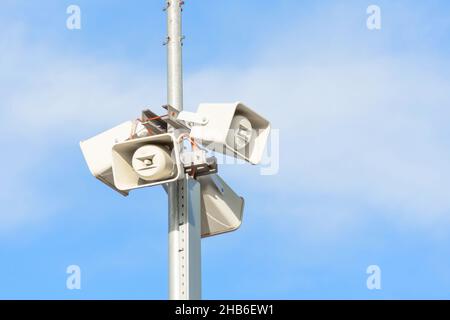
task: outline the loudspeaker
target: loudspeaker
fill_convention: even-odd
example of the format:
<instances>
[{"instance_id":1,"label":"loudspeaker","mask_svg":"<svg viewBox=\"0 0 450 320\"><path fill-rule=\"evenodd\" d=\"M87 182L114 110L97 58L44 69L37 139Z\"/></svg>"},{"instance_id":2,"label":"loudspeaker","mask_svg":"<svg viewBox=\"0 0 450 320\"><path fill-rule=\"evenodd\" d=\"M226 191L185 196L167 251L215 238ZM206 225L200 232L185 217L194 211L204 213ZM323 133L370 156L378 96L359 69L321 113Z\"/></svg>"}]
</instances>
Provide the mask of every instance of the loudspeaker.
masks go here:
<instances>
[{"instance_id":1,"label":"loudspeaker","mask_svg":"<svg viewBox=\"0 0 450 320\"><path fill-rule=\"evenodd\" d=\"M253 164L257 164L261 161L270 131L270 122L240 102L235 103L210 103L200 104L196 113L200 118L205 120L203 124L196 124L192 126L190 136L209 149L239 158L247 161Z\"/></svg>"},{"instance_id":2,"label":"loudspeaker","mask_svg":"<svg viewBox=\"0 0 450 320\"><path fill-rule=\"evenodd\" d=\"M146 187L173 182L181 178L183 174L183 170L179 156L179 146L172 134L161 134L152 136L131 140L116 144L112 149L112 169L116 188L122 191L129 191L133 189Z\"/></svg>"},{"instance_id":3,"label":"loudspeaker","mask_svg":"<svg viewBox=\"0 0 450 320\"><path fill-rule=\"evenodd\" d=\"M196 179L200 183L201 193L201 231L202 237L208 237L237 230L241 226L244 206L244 199L236 194L218 175L214 174L205 176L199 177Z\"/></svg>"},{"instance_id":4,"label":"loudspeaker","mask_svg":"<svg viewBox=\"0 0 450 320\"><path fill-rule=\"evenodd\" d=\"M128 193L117 189L114 184L113 172L112 171L112 156L111 151L114 145L119 142L122 142L130 138L134 124L133 121L128 121L87 140L80 142L80 146L86 162L92 175L113 189L126 196Z\"/></svg>"}]
</instances>

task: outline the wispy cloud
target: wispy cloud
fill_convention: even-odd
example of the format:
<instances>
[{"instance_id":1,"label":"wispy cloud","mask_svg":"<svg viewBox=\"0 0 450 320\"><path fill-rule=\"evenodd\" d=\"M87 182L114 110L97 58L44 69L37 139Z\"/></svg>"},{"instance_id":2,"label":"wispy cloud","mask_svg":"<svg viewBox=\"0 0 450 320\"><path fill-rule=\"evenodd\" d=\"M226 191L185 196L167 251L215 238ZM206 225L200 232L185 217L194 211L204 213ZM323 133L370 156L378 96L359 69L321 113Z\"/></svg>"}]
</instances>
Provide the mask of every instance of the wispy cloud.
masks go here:
<instances>
[{"instance_id":1,"label":"wispy cloud","mask_svg":"<svg viewBox=\"0 0 450 320\"><path fill-rule=\"evenodd\" d=\"M281 129L281 171L278 177L267 178L272 188L294 195L300 192L366 204L400 225L410 223L435 226L448 221L450 206L449 132L446 120L450 114L448 62L435 57L431 53L386 49L394 36L386 26L383 30L388 36L370 34L368 30L364 30L365 10L345 21L337 18L342 7L338 6L329 12L314 15L290 26L292 33L279 36L262 48L245 69L213 67L189 74L186 78L186 104L191 110L202 101L244 101L272 120L274 127ZM86 138L123 120L134 118L147 101L160 105L164 100L164 74L150 75L131 63L99 62L87 57L69 55L51 45L39 47L27 43L25 26L7 26L0 39L0 83L11 83L1 90L2 131L27 139L49 153L55 145L65 144L61 137L73 140ZM16 196L19 192L37 187L25 184L27 174L35 170L34 163L27 163L20 167L3 158L2 165L8 164L24 174L14 177L15 184L2 187L2 193L8 194L3 203L21 203ZM315 203L302 208L289 205L292 216L304 211L327 212L332 206ZM349 220L345 206L329 224ZM14 144L4 137L3 141L10 152L18 152ZM2 210L1 216L7 223L12 214ZM16 211L26 213L34 210L22 205ZM364 214L351 208L355 215ZM368 49L373 42L373 51ZM313 219L310 225L317 225Z\"/></svg>"},{"instance_id":2,"label":"wispy cloud","mask_svg":"<svg viewBox=\"0 0 450 320\"><path fill-rule=\"evenodd\" d=\"M36 178L38 171L42 179L42 170L47 171L48 176L54 175L54 170L45 164L53 152L59 152L58 147L70 143L70 147L76 147L78 141L84 139L121 122L136 117L148 101L161 102L164 95L164 77L146 74L122 64L95 61L86 57L70 55L48 43L38 44L28 41L28 27L24 24L10 24L3 27L0 33L0 117L2 153L9 156L1 158L0 163L4 169L0 191L0 229L3 233L12 232L19 226L32 225L60 209L60 200L53 198L51 190L42 190L42 185Z\"/></svg>"},{"instance_id":3,"label":"wispy cloud","mask_svg":"<svg viewBox=\"0 0 450 320\"><path fill-rule=\"evenodd\" d=\"M189 77L187 92L197 92L202 88L200 100L227 99L242 99L274 121L274 126L282 130L281 175L267 180L274 189L294 196L301 193L321 195L326 199L342 199L335 205L319 201L302 207L282 201L291 215L298 216L303 225L317 225L329 224L336 227L336 220L348 221L347 212L353 212L356 221L370 209L379 212L379 216L400 226L412 225L435 229L448 226L450 206L450 174L449 131L446 119L450 116L450 95L449 62L439 55L439 49L432 47L415 51L414 47L405 50L391 44L398 35L411 39L406 16L402 17L400 8L388 7L399 15L394 27L399 27L401 21L405 22L404 29L393 31L387 23L379 35L364 29L364 13L353 10L346 12L344 6L336 6L331 10L290 25L287 29L294 31L277 38L246 70L205 70ZM408 8L415 12L415 21L420 25L428 25L429 33L433 33L433 24L414 8ZM328 220L317 214L304 215L305 209L311 213L333 210L336 206L341 208L332 213L336 219ZM360 204L360 210L353 209L352 203ZM396 16L385 7L388 17ZM347 17L344 22L339 16Z\"/></svg>"}]
</instances>

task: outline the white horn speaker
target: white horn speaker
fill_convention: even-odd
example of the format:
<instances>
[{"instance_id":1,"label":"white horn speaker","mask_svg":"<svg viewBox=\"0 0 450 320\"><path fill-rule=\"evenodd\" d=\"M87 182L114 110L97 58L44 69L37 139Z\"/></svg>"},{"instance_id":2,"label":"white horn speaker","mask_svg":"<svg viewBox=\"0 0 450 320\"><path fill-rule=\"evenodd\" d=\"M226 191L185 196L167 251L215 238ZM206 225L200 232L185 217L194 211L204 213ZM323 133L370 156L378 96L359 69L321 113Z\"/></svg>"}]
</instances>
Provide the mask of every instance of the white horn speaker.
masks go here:
<instances>
[{"instance_id":1,"label":"white horn speaker","mask_svg":"<svg viewBox=\"0 0 450 320\"><path fill-rule=\"evenodd\" d=\"M257 164L261 161L270 131L270 122L240 102L234 103L210 103L200 104L196 113L199 118L204 119L204 123L192 126L191 131L191 136L209 149L239 158L247 161L253 164Z\"/></svg>"},{"instance_id":2,"label":"white horn speaker","mask_svg":"<svg viewBox=\"0 0 450 320\"><path fill-rule=\"evenodd\" d=\"M80 146L86 162L92 175L110 187L124 195L128 195L128 193L117 189L114 184L112 168L112 157L111 150L115 144L129 139L132 132L133 125L133 121L128 121L87 140L80 142Z\"/></svg>"},{"instance_id":3,"label":"white horn speaker","mask_svg":"<svg viewBox=\"0 0 450 320\"><path fill-rule=\"evenodd\" d=\"M196 178L200 182L201 190L201 229L202 237L208 237L237 230L241 226L244 206L244 199L236 194L217 174L208 175Z\"/></svg>"},{"instance_id":4,"label":"white horn speaker","mask_svg":"<svg viewBox=\"0 0 450 320\"><path fill-rule=\"evenodd\" d=\"M143 138L135 139L116 144L112 149L112 169L116 188L122 191L129 191L134 189L169 183L178 180L183 174L183 170L179 156L179 146L172 134L161 134Z\"/></svg>"}]
</instances>

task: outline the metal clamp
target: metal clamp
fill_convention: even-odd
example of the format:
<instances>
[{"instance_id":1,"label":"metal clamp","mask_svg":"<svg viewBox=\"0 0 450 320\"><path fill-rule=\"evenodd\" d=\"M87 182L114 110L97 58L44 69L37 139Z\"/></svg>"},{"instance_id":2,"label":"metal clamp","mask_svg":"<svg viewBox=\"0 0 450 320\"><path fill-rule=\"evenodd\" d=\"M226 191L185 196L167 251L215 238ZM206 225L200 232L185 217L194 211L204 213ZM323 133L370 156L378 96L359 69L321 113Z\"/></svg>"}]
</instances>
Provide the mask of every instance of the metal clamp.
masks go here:
<instances>
[{"instance_id":1,"label":"metal clamp","mask_svg":"<svg viewBox=\"0 0 450 320\"><path fill-rule=\"evenodd\" d=\"M188 152L184 150L180 155L181 162L183 163L185 170L187 174L195 177L213 174L218 172L217 158L213 157L207 157L206 151L202 150L196 150Z\"/></svg>"},{"instance_id":2,"label":"metal clamp","mask_svg":"<svg viewBox=\"0 0 450 320\"><path fill-rule=\"evenodd\" d=\"M197 125L206 125L208 122L208 118L192 112L183 111L178 114L177 119L177 120L182 121L183 121L190 127Z\"/></svg>"}]
</instances>

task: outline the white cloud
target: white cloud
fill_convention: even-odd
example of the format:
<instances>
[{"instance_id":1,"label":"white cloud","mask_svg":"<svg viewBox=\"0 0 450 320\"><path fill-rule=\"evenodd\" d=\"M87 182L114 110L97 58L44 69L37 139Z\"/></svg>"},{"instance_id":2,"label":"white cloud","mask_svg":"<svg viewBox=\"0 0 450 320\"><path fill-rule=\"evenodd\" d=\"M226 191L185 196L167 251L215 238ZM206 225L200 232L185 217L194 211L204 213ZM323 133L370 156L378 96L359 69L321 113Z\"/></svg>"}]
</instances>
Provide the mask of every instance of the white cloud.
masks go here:
<instances>
[{"instance_id":1,"label":"white cloud","mask_svg":"<svg viewBox=\"0 0 450 320\"><path fill-rule=\"evenodd\" d=\"M415 29L390 30L388 21L383 34L377 35L358 29L358 18L363 22L361 15L354 17L355 11L338 6L331 12L321 12L321 18L313 16L285 29L294 31L279 37L245 70L205 70L189 77L187 92L198 92L202 88L200 100L228 99L245 101L272 120L274 127L281 129L282 140L281 157L282 169L279 177L267 178L273 188L294 195L301 193L323 195L325 199L340 199L336 215L344 221L348 220L348 215L338 213L350 211L359 216L367 214L364 210L378 211L381 218L401 226L446 227L450 221L450 164L448 119L450 115L449 75L450 65L446 59L441 58L437 48L423 50L419 40L411 36ZM318 221L335 225L336 220L323 219L323 215L304 215L305 210L311 213L332 210L332 205L318 202L314 205L306 204L309 208L283 202L304 226L316 226ZM414 40L409 50L392 46L392 40L398 41L403 37ZM417 25L427 25L430 33L434 32L427 17L417 13L416 18ZM397 14L396 28L409 16L402 17L400 8L394 8ZM355 210L351 203L360 203L360 210ZM348 17L344 22L337 17ZM415 46L421 48L416 53Z\"/></svg>"},{"instance_id":2,"label":"white cloud","mask_svg":"<svg viewBox=\"0 0 450 320\"><path fill-rule=\"evenodd\" d=\"M330 30L325 21L329 16L320 20L315 16L295 28L294 36L290 34L268 45L246 69L207 68L186 76L186 104L191 109L200 101L245 101L272 120L274 127L281 129L282 141L281 155L282 165L280 176L270 179L276 189L289 185L292 195L300 192L315 193L352 202L356 200L373 208L400 225L414 224L432 226L447 222L450 209L449 131L446 119L450 116L448 63L438 59L430 61L430 55L399 52L371 53L359 47L358 40L370 45L357 31L357 37L352 37L351 23L336 29L338 42L327 43ZM12 38L17 42L11 49L5 50L9 43L0 43L1 84L14 74L24 75L25 82L2 92L2 126L11 134L18 128L27 128L19 134L35 139L57 135L83 138L135 115L143 103L164 100L164 75L148 76L136 66L94 62L88 58L63 56L61 52L27 46L18 32ZM318 204L301 208L293 205L292 215L301 211L322 212L331 207ZM344 205L333 221L350 219ZM312 226L317 225L317 215L310 215ZM291 42L293 38L302 40L301 46ZM311 43L310 49L303 51L305 43ZM351 208L354 214L365 215Z\"/></svg>"},{"instance_id":3,"label":"white cloud","mask_svg":"<svg viewBox=\"0 0 450 320\"><path fill-rule=\"evenodd\" d=\"M449 146L447 123L441 120L450 117L450 98L447 93L450 83L439 72L414 65L421 60L402 61L402 56L355 64L350 61L335 61L330 65L324 66L311 61L304 65L266 67L256 66L245 72L243 78L236 75L232 85L226 86L231 76L226 72L218 77L216 71L210 73L206 71L190 79L187 86L192 90L202 85L207 95L222 88L222 95L236 97L240 94L260 111L273 120L275 128L281 128L282 142L281 156L284 174L278 187L288 184L294 194L299 189L335 195L350 199L365 199L369 205L379 207L380 211L402 213L410 216L413 221L447 217L450 207L448 193L450 189ZM205 96L201 100L213 98Z\"/></svg>"},{"instance_id":4,"label":"white cloud","mask_svg":"<svg viewBox=\"0 0 450 320\"><path fill-rule=\"evenodd\" d=\"M12 233L17 227L34 224L57 212L61 208L60 200L52 198L52 191L43 189L36 179L36 170L50 170L44 164L48 156L62 144L70 142L73 147L80 141L119 123L136 117L148 101L162 104L164 78L156 75L146 76L144 72L137 72L119 64L94 61L88 58L75 56L53 48L49 46L32 44L27 37L27 29L25 25L5 25L0 34L0 118L2 153L0 164L4 170L0 192L0 234Z\"/></svg>"}]
</instances>

